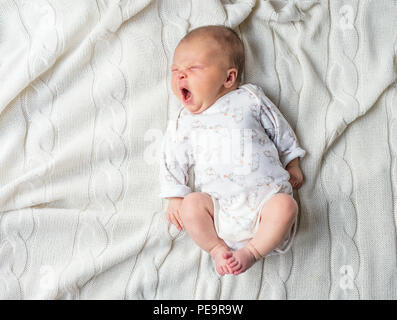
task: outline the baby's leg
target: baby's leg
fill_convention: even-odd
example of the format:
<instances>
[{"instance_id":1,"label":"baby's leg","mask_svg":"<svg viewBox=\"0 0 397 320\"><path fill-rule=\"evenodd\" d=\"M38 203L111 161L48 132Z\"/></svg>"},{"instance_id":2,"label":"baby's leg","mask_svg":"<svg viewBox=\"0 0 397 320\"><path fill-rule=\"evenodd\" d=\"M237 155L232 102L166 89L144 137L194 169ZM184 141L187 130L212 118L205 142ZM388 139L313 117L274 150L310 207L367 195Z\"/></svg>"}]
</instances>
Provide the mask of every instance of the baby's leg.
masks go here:
<instances>
[{"instance_id":1,"label":"baby's leg","mask_svg":"<svg viewBox=\"0 0 397 320\"><path fill-rule=\"evenodd\" d=\"M232 273L236 275L243 272L252 266L257 260L266 255L279 246L288 234L298 212L298 207L296 202L291 195L279 193L281 194L276 194L268 201L264 205L260 213L260 220L257 232L252 239L248 242L246 246L239 250L233 253L233 258L228 260L229 267L232 269Z\"/></svg>"},{"instance_id":2,"label":"baby's leg","mask_svg":"<svg viewBox=\"0 0 397 320\"><path fill-rule=\"evenodd\" d=\"M228 266L227 261L233 256L230 250L223 240L219 238L215 230L213 218L214 210L212 201L209 194L202 192L194 192L187 195L182 202L181 211L181 218L185 229L196 244L211 255L215 261L217 272L222 276L227 273L231 273L231 270Z\"/></svg>"}]
</instances>

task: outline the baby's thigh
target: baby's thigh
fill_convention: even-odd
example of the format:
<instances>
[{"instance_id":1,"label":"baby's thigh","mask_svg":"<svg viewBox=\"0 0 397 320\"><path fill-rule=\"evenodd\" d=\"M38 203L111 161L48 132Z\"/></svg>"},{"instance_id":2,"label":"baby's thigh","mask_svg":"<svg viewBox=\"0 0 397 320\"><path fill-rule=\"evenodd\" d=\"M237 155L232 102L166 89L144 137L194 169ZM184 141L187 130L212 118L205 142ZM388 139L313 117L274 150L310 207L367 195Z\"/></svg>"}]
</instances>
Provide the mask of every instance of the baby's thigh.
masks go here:
<instances>
[{"instance_id":1,"label":"baby's thigh","mask_svg":"<svg viewBox=\"0 0 397 320\"><path fill-rule=\"evenodd\" d=\"M186 208L188 208L193 211L201 211L199 212L207 211L213 218L214 214L214 207L212 198L210 194L203 192L193 192L184 197L183 203L182 205Z\"/></svg>"}]
</instances>

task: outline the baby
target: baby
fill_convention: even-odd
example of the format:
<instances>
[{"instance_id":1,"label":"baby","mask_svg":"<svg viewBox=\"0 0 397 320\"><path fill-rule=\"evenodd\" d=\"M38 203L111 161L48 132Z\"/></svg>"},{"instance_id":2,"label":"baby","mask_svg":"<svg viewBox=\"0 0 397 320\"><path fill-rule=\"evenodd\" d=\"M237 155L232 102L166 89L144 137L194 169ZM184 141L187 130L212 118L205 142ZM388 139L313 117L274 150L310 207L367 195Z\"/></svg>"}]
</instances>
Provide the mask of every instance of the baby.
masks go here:
<instances>
[{"instance_id":1,"label":"baby","mask_svg":"<svg viewBox=\"0 0 397 320\"><path fill-rule=\"evenodd\" d=\"M180 230L185 229L196 244L211 255L219 275L232 274L237 275L247 270L259 259L267 255L284 253L290 248L296 231L298 207L292 195L292 187L299 188L304 180L298 161L307 153L299 146L296 136L286 120L258 86L250 84L240 85L244 64L244 45L232 29L221 26L205 26L193 30L182 39L175 49L172 67L172 91L183 105L178 112L176 121L169 124L162 144L161 175L161 198L168 198L167 219ZM188 185L188 171L192 166L194 174L194 193Z\"/></svg>"}]
</instances>

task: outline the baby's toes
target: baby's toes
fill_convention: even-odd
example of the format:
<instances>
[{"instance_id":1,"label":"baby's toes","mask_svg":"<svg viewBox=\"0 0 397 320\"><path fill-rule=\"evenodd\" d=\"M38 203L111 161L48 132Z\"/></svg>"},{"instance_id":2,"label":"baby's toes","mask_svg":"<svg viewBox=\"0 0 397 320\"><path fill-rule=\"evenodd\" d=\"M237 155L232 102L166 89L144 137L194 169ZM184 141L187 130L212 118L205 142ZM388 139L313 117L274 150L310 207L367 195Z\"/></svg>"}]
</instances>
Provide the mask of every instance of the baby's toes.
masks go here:
<instances>
[{"instance_id":1,"label":"baby's toes","mask_svg":"<svg viewBox=\"0 0 397 320\"><path fill-rule=\"evenodd\" d=\"M231 267L232 272L233 272L239 268L239 264L240 265L238 261L234 261L233 263L229 264L228 265L230 269Z\"/></svg>"},{"instance_id":2,"label":"baby's toes","mask_svg":"<svg viewBox=\"0 0 397 320\"><path fill-rule=\"evenodd\" d=\"M224 274L229 274L233 273L233 271L227 264L223 266Z\"/></svg>"},{"instance_id":3,"label":"baby's toes","mask_svg":"<svg viewBox=\"0 0 397 320\"><path fill-rule=\"evenodd\" d=\"M231 265L236 263L237 262L239 261L233 256L235 255L231 256L228 260L227 258L226 263L228 266L232 266Z\"/></svg>"},{"instance_id":4,"label":"baby's toes","mask_svg":"<svg viewBox=\"0 0 397 320\"><path fill-rule=\"evenodd\" d=\"M241 262L240 264L239 262L237 266L233 268L233 274L236 275L240 274L243 270Z\"/></svg>"},{"instance_id":5,"label":"baby's toes","mask_svg":"<svg viewBox=\"0 0 397 320\"><path fill-rule=\"evenodd\" d=\"M226 261L227 265L231 265L230 264L235 262L236 260L236 258L232 255L230 258L226 259Z\"/></svg>"},{"instance_id":6,"label":"baby's toes","mask_svg":"<svg viewBox=\"0 0 397 320\"><path fill-rule=\"evenodd\" d=\"M229 266L230 270L230 273L233 273L241 268L239 263L238 262L234 262L233 264Z\"/></svg>"},{"instance_id":7,"label":"baby's toes","mask_svg":"<svg viewBox=\"0 0 397 320\"><path fill-rule=\"evenodd\" d=\"M224 274L228 274L233 272L232 271L228 266L229 265L225 265L223 266Z\"/></svg>"},{"instance_id":8,"label":"baby's toes","mask_svg":"<svg viewBox=\"0 0 397 320\"><path fill-rule=\"evenodd\" d=\"M233 256L232 252L228 251L229 252L224 252L222 255L222 256L224 259L228 259L232 257L233 257Z\"/></svg>"},{"instance_id":9,"label":"baby's toes","mask_svg":"<svg viewBox=\"0 0 397 320\"><path fill-rule=\"evenodd\" d=\"M242 270L243 266L241 262L239 261L238 260L238 264L235 266L234 271L238 271Z\"/></svg>"},{"instance_id":10,"label":"baby's toes","mask_svg":"<svg viewBox=\"0 0 397 320\"><path fill-rule=\"evenodd\" d=\"M223 267L221 266L217 267L216 268L216 269L219 275L223 276L224 274Z\"/></svg>"},{"instance_id":11,"label":"baby's toes","mask_svg":"<svg viewBox=\"0 0 397 320\"><path fill-rule=\"evenodd\" d=\"M237 276L239 274L243 271L240 270L236 270L238 271L234 271L233 274Z\"/></svg>"}]
</instances>

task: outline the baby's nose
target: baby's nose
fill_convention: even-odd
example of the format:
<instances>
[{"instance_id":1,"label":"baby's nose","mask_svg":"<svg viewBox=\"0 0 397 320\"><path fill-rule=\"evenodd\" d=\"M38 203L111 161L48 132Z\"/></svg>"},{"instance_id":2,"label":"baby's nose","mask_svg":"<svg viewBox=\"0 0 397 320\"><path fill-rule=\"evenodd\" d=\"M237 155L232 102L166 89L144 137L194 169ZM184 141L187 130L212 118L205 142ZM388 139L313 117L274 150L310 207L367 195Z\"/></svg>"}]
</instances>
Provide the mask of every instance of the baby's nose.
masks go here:
<instances>
[{"instance_id":1,"label":"baby's nose","mask_svg":"<svg viewBox=\"0 0 397 320\"><path fill-rule=\"evenodd\" d=\"M186 78L186 73L184 71L180 71L179 73L179 77L178 75L179 79L183 79Z\"/></svg>"}]
</instances>

